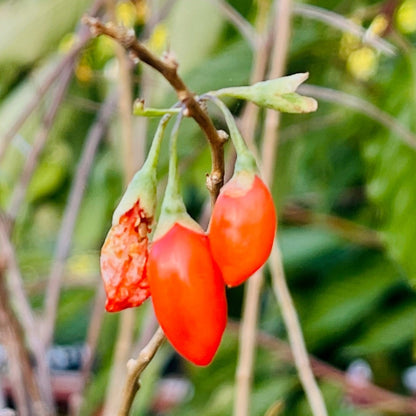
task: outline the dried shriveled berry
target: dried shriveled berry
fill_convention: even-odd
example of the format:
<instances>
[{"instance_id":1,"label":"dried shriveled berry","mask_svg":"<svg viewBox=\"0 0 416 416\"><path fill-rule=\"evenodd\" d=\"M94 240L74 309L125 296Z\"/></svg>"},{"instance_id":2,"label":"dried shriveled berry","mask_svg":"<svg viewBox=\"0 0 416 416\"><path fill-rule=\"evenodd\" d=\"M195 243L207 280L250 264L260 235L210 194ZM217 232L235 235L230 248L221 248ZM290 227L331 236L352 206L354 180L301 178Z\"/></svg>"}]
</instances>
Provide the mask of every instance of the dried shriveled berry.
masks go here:
<instances>
[{"instance_id":1,"label":"dried shriveled berry","mask_svg":"<svg viewBox=\"0 0 416 416\"><path fill-rule=\"evenodd\" d=\"M241 284L266 262L271 250L276 230L277 223L274 204L269 190L262 180L253 172L241 171L232 178L222 189L214 207L208 236L211 249L214 259L220 268L225 282L229 286L235 286Z\"/></svg>"},{"instance_id":2,"label":"dried shriveled berry","mask_svg":"<svg viewBox=\"0 0 416 416\"><path fill-rule=\"evenodd\" d=\"M224 284L219 270L214 262L209 249L208 239L196 223L192 224L190 228L183 224L175 222L163 235L153 242L149 257L147 270L154 308L158 320L167 337L176 350L187 359L198 365L206 365L210 363L218 348L226 325L227 309Z\"/></svg>"},{"instance_id":3,"label":"dried shriveled berry","mask_svg":"<svg viewBox=\"0 0 416 416\"><path fill-rule=\"evenodd\" d=\"M153 218L147 216L145 211L140 206L140 199L134 206L120 217L119 222L112 226L107 236L101 251L100 266L101 264L101 273L104 283L107 296L106 310L110 312L115 312L120 311L126 308L139 306L150 296L149 285L145 273L145 268L148 256L148 235Z\"/></svg>"}]
</instances>

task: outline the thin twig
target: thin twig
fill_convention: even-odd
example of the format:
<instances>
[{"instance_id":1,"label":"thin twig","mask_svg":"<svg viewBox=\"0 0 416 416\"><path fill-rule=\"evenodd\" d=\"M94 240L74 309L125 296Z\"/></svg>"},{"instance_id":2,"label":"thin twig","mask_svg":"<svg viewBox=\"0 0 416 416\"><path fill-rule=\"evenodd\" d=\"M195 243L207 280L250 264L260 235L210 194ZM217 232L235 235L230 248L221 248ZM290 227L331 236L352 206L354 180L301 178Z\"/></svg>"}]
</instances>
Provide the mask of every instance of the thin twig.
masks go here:
<instances>
[{"instance_id":1,"label":"thin twig","mask_svg":"<svg viewBox=\"0 0 416 416\"><path fill-rule=\"evenodd\" d=\"M302 332L298 318L286 281L284 273L280 250L278 246L277 240L275 240L269 261L272 277L272 283L275 294L279 302L287 331L294 360L297 371L312 411L313 415L318 416L327 416L326 406L312 371Z\"/></svg>"},{"instance_id":2,"label":"thin twig","mask_svg":"<svg viewBox=\"0 0 416 416\"><path fill-rule=\"evenodd\" d=\"M105 312L104 306L106 297L104 288L100 279L99 279L94 300L89 323L85 345L85 353L83 359L81 373L81 384L78 397L73 401L70 413L71 416L80 416L85 398L85 388L88 382L95 357L97 347L103 319Z\"/></svg>"},{"instance_id":3,"label":"thin twig","mask_svg":"<svg viewBox=\"0 0 416 416\"><path fill-rule=\"evenodd\" d=\"M250 411L251 394L253 373L255 345L255 334L259 311L259 296L263 283L262 271L259 270L251 276L245 288L242 320L239 335L239 349L236 373L235 377L236 381L236 385L233 414L235 416L248 416Z\"/></svg>"},{"instance_id":4,"label":"thin twig","mask_svg":"<svg viewBox=\"0 0 416 416\"><path fill-rule=\"evenodd\" d=\"M0 254L6 259L9 276L8 280L11 293L13 293L12 300L16 302L17 305L19 305L18 312L19 319L23 326L30 345L31 344L38 339L38 334L36 331L36 320L27 297L23 284L23 279L19 267L14 247L10 240L7 230L6 221L3 215L0 215L0 244L1 250Z\"/></svg>"},{"instance_id":5,"label":"thin twig","mask_svg":"<svg viewBox=\"0 0 416 416\"><path fill-rule=\"evenodd\" d=\"M304 343L303 336L297 317L297 313L292 301L290 293L287 287L277 243L275 243L272 250L271 259L272 276L276 294L282 313L291 344L299 377L314 416L328 416L324 400L310 367L308 356ZM276 23L277 31L277 38L282 43L276 42L269 78L281 77L284 73L289 43L292 6L292 0L278 1L277 19ZM280 113L269 110L266 113L264 137L262 152L262 172L267 182L271 187L279 139L278 130L280 119Z\"/></svg>"},{"instance_id":6,"label":"thin twig","mask_svg":"<svg viewBox=\"0 0 416 416\"><path fill-rule=\"evenodd\" d=\"M145 306L146 309L143 311L142 324L140 331L140 334L133 347L133 355L137 355L150 341L153 335L157 329L159 325L156 317L154 311L152 303L148 302Z\"/></svg>"},{"instance_id":7,"label":"thin twig","mask_svg":"<svg viewBox=\"0 0 416 416\"><path fill-rule=\"evenodd\" d=\"M102 414L104 416L113 416L118 413L120 408L124 406L122 396L124 394L123 383L126 378L126 363L131 354L131 349L133 341L133 330L136 319L135 309L128 309L123 311L120 317L119 326L117 333L117 340L111 368L111 372L109 376L109 383L106 392L106 400ZM116 392L118 396L114 398L109 395Z\"/></svg>"},{"instance_id":8,"label":"thin twig","mask_svg":"<svg viewBox=\"0 0 416 416\"><path fill-rule=\"evenodd\" d=\"M412 397L408 397L397 394L379 387L370 382L357 384L351 381L346 373L322 361L309 354L309 359L313 371L316 376L329 382L334 383L340 387L345 391L356 406L384 412L391 412L399 414L409 414L416 415L416 399ZM293 363L294 359L290 345L286 342L264 331L258 330L255 337L257 345L273 352L277 359L284 362ZM237 322L229 321L227 327L228 332L237 336L240 331L242 325Z\"/></svg>"},{"instance_id":9,"label":"thin twig","mask_svg":"<svg viewBox=\"0 0 416 416\"><path fill-rule=\"evenodd\" d=\"M230 23L234 25L239 33L244 37L254 51L255 50L261 47L257 34L250 23L228 3L223 0L209 0L218 7L218 9Z\"/></svg>"},{"instance_id":10,"label":"thin twig","mask_svg":"<svg viewBox=\"0 0 416 416\"><path fill-rule=\"evenodd\" d=\"M86 30L84 26L80 26L77 32L78 41L76 43L70 50L56 65L43 81L41 85L36 90L36 92L31 99L20 113L18 118L4 135L0 141L0 164L11 141L16 135L22 126L35 109L38 107L40 101L53 84L61 75L64 70L69 66L71 66L73 61L89 40L91 37L90 31ZM96 0L92 6L89 13L92 15L96 14L104 0Z\"/></svg>"},{"instance_id":11,"label":"thin twig","mask_svg":"<svg viewBox=\"0 0 416 416\"><path fill-rule=\"evenodd\" d=\"M121 142L122 160L125 186L129 183L136 170L140 165L136 163L137 159L143 155L137 155L133 152L132 109L133 100L132 97L132 62L127 58L126 51L122 45L117 42L115 52L119 71L117 79L120 92L119 99L118 117L120 121L121 129ZM119 326L109 381L106 392L106 396L103 408L103 416L111 416L115 415L120 406L123 383L125 371L125 364L130 356L135 322L135 311L131 309L121 312L119 320ZM106 8L109 19L112 21L116 21L115 0L106 0Z\"/></svg>"},{"instance_id":12,"label":"thin twig","mask_svg":"<svg viewBox=\"0 0 416 416\"><path fill-rule=\"evenodd\" d=\"M271 49L273 30L268 30L266 17L269 11L269 3L261 0L258 4L257 18L255 26L258 34L258 39L259 45L254 51L254 61L250 77L250 84L254 84L265 79L266 71ZM251 151L256 152L255 141L255 131L260 110L258 106L253 103L248 101L245 104L239 124L243 135Z\"/></svg>"},{"instance_id":13,"label":"thin twig","mask_svg":"<svg viewBox=\"0 0 416 416\"><path fill-rule=\"evenodd\" d=\"M220 136L207 113L202 108L196 99L194 94L189 90L177 72L178 63L168 54L163 60L154 55L137 40L133 31L118 27L111 23L104 24L97 19L85 16L82 21L90 27L94 35L104 34L113 38L140 60L152 67L162 75L169 82L176 92L179 99L187 108L187 116L192 117L198 124L204 133L210 144L212 159L212 168L211 172L207 177L207 187L214 202L223 183L224 171L224 156L223 147L225 139Z\"/></svg>"},{"instance_id":14,"label":"thin twig","mask_svg":"<svg viewBox=\"0 0 416 416\"><path fill-rule=\"evenodd\" d=\"M74 61L74 59L72 59L71 63L66 66L61 74L61 79L57 87L51 104L43 120L42 125L35 138L30 152L27 158L21 175L18 182L15 187L9 203L7 212L9 217L13 220L16 218L22 203L25 197L28 186L38 162L38 160L47 140L54 121L71 80Z\"/></svg>"},{"instance_id":15,"label":"thin twig","mask_svg":"<svg viewBox=\"0 0 416 416\"><path fill-rule=\"evenodd\" d=\"M165 336L161 328L159 327L150 341L141 351L136 359L131 359L127 364L127 379L123 391L122 404L117 415L120 416L128 416L132 404L135 396L140 387L139 377L153 358L155 354L164 341L165 340Z\"/></svg>"},{"instance_id":16,"label":"thin twig","mask_svg":"<svg viewBox=\"0 0 416 416\"><path fill-rule=\"evenodd\" d=\"M281 216L283 220L292 224L298 224L302 225L311 224L317 224L322 225L338 235L342 238L353 243L377 249L380 249L384 247L382 240L378 232L364 226L337 216L314 212L311 210L292 204L288 204L282 209Z\"/></svg>"},{"instance_id":17,"label":"thin twig","mask_svg":"<svg viewBox=\"0 0 416 416\"><path fill-rule=\"evenodd\" d=\"M80 160L77 169L63 217L57 243L53 262L50 273L45 297L44 314L43 339L44 344L48 346L52 339L61 285L62 278L65 266L65 262L71 247L72 236L79 209L85 190L90 171L98 146L106 131L110 118L114 111L117 98L117 94L114 93L109 95L102 107L97 119L90 129L86 139Z\"/></svg>"},{"instance_id":18,"label":"thin twig","mask_svg":"<svg viewBox=\"0 0 416 416\"><path fill-rule=\"evenodd\" d=\"M15 137L18 132L27 119L38 106L40 101L56 80L62 75L62 71L70 65L74 58L85 45L90 37L90 35L84 32L84 35L64 58L60 61L43 82L36 90L36 92L23 110L23 111L19 113L19 117L4 135L0 143L0 163L3 158L9 145L11 140Z\"/></svg>"},{"instance_id":19,"label":"thin twig","mask_svg":"<svg viewBox=\"0 0 416 416\"><path fill-rule=\"evenodd\" d=\"M0 327L2 340L7 350L11 373L13 380L13 390L15 391L17 403L19 407L19 412L22 416L34 414L41 416L47 416L52 414L52 410L47 408L47 404L42 401L40 392L38 386L31 364L29 354L25 346L23 330L13 311L9 301L9 294L6 287L4 271L6 267L6 262L5 258L0 266Z\"/></svg>"},{"instance_id":20,"label":"thin twig","mask_svg":"<svg viewBox=\"0 0 416 416\"><path fill-rule=\"evenodd\" d=\"M49 370L44 349L37 329L37 319L33 313L23 285L23 280L18 263L14 247L10 239L6 221L4 215L0 215L0 240L1 254L5 257L9 274L8 282L12 301L18 306L17 310L20 323L24 330L29 346L33 353L36 361L38 370L37 374L43 400L52 408L53 404L52 391Z\"/></svg>"},{"instance_id":21,"label":"thin twig","mask_svg":"<svg viewBox=\"0 0 416 416\"><path fill-rule=\"evenodd\" d=\"M156 7L159 5L159 1L151 0L149 6L150 10L153 10L151 15L146 22L142 32L142 37L145 39L149 38L152 33L152 31L157 24L165 19L169 14L172 8L175 4L177 0L166 0L160 7Z\"/></svg>"},{"instance_id":22,"label":"thin twig","mask_svg":"<svg viewBox=\"0 0 416 416\"><path fill-rule=\"evenodd\" d=\"M259 307L259 301L264 278L262 270L258 270L249 280L246 287L243 310L242 324L239 339L240 348L236 374L236 391L234 405L234 416L248 416L250 412L250 398L253 370L255 346L254 336L257 324ZM272 59L269 78L282 76L289 44L290 28L290 18L291 0L283 0L275 3L276 7L273 28L276 32L274 36L275 40L272 55ZM266 113L264 136L262 148L262 173L266 183L271 184L278 139L277 132L279 120L279 113L269 110Z\"/></svg>"},{"instance_id":23,"label":"thin twig","mask_svg":"<svg viewBox=\"0 0 416 416\"><path fill-rule=\"evenodd\" d=\"M394 117L380 109L371 103L359 97L348 94L341 91L323 87L307 84L309 85L303 85L298 88L299 93L307 95L310 95L322 100L339 104L353 109L380 123L388 129L393 131L397 134L397 138L416 151L416 134L412 132L399 122Z\"/></svg>"},{"instance_id":24,"label":"thin twig","mask_svg":"<svg viewBox=\"0 0 416 416\"><path fill-rule=\"evenodd\" d=\"M300 3L295 3L293 6L293 14L322 22L336 29L353 34L362 40L362 42L389 56L393 56L397 53L397 49L394 45L375 35L369 36L366 30L352 21L336 13L316 6Z\"/></svg>"}]
</instances>

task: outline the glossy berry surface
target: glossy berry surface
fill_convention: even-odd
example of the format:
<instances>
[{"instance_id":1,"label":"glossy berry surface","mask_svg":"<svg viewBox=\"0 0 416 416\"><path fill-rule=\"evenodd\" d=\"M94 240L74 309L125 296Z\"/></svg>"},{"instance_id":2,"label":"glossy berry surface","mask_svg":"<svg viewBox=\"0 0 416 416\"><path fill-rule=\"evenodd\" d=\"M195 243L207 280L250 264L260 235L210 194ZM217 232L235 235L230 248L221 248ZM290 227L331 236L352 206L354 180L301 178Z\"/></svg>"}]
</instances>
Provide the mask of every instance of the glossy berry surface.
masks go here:
<instances>
[{"instance_id":1,"label":"glossy berry surface","mask_svg":"<svg viewBox=\"0 0 416 416\"><path fill-rule=\"evenodd\" d=\"M131 209L121 216L118 224L113 225L108 234L101 251L100 263L101 269L101 273L107 295L106 310L110 312L116 312L131 307L135 307L141 305L150 295L149 286L145 274L145 268L148 255L148 234L150 230L151 219L146 216L145 212L141 209L138 201Z\"/></svg>"},{"instance_id":2,"label":"glossy berry surface","mask_svg":"<svg viewBox=\"0 0 416 416\"><path fill-rule=\"evenodd\" d=\"M176 223L163 236L153 242L149 257L147 270L154 308L158 320L167 337L175 349L185 358L198 365L206 365L210 363L218 348L226 325L227 309L224 284L219 270L213 261L209 248L208 240L205 234Z\"/></svg>"},{"instance_id":3,"label":"glossy berry surface","mask_svg":"<svg viewBox=\"0 0 416 416\"><path fill-rule=\"evenodd\" d=\"M228 286L235 286L241 284L265 263L270 254L275 234L277 223L274 204L271 194L264 182L256 175L243 172L233 177L222 189L214 207L209 232L209 242L214 259L220 268L225 282Z\"/></svg>"}]
</instances>

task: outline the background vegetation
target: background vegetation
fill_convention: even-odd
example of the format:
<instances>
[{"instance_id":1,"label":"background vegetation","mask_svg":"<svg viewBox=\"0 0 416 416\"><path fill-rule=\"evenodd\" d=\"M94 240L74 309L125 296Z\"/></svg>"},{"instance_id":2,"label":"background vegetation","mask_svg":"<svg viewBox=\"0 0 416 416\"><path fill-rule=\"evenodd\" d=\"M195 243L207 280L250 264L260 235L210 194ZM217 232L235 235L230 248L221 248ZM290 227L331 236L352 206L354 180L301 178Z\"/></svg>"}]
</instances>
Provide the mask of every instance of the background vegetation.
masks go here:
<instances>
[{"instance_id":1,"label":"background vegetation","mask_svg":"<svg viewBox=\"0 0 416 416\"><path fill-rule=\"evenodd\" d=\"M287 279L296 305L309 353L330 366L314 364L330 415L416 414L416 402L403 397L416 391L414 364L416 258L413 247L416 229L416 106L416 1L318 0L307 2L291 2L291 34L285 73L310 72L308 84L303 91L319 100L318 112L308 115L282 115L279 127L279 144L273 177L273 191L279 215L279 237ZM103 407L107 396L119 317L103 312L98 254L128 176L142 162L155 122L136 118L131 119L132 142L126 142L126 123L114 97L123 71L121 53L112 40L102 37L87 41L87 31L79 19L92 6L89 0L11 0L0 3L0 204L2 217L15 222L11 234L17 265L11 266L7 245L0 239L0 254L6 258L10 298L19 317L22 307L12 283L16 270L21 274L32 308L42 316L54 291L52 281L62 283L53 335L53 346L76 346L85 353L88 344L94 354L94 366L87 383L80 415L94 415ZM179 73L196 94L228 86L249 84L256 52L218 2L205 0L151 1L116 1L112 10L117 21L131 28L158 55L168 47L180 62ZM197 368L179 359L168 344L162 347L145 373L132 414L145 414L218 416L231 414L244 287L228 290L230 324L214 362L208 368ZM266 272L266 281L262 293L250 415L306 415L310 412L287 350L285 327ZM183 191L191 215L201 217L208 196L204 177L210 169L209 149L195 123L187 121L179 139ZM132 97L144 97L149 105L166 107L176 100L165 80L140 64L132 69ZM258 31L272 14L272 1L228 0L228 4ZM50 355L55 375L74 374L82 385L81 361L77 355L56 347ZM135 335L141 343L149 335L150 304L135 311ZM62 412L73 405L80 396L67 385L62 395ZM167 148L163 149L160 167L161 184L167 171ZM91 146L92 126L108 132ZM243 102L229 102L236 116L243 114ZM252 138L259 147L263 139L260 126ZM24 122L18 121L33 102L33 110ZM368 383L374 383L385 390L374 390Z\"/></svg>"}]
</instances>

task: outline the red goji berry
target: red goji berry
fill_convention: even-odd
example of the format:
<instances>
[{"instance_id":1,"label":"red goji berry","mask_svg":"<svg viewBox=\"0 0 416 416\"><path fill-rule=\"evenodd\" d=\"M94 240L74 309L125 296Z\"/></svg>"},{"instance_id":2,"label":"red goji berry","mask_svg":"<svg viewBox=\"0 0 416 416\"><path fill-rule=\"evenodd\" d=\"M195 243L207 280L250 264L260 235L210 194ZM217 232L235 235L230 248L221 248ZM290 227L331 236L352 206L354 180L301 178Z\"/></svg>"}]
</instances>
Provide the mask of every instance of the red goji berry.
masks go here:
<instances>
[{"instance_id":1,"label":"red goji berry","mask_svg":"<svg viewBox=\"0 0 416 416\"><path fill-rule=\"evenodd\" d=\"M235 286L241 284L265 263L270 254L275 234L277 222L273 200L269 190L261 179L253 172L241 171L235 175L222 189L214 206L208 235L210 246L214 259L220 268L225 282L229 286Z\"/></svg>"},{"instance_id":2,"label":"red goji berry","mask_svg":"<svg viewBox=\"0 0 416 416\"><path fill-rule=\"evenodd\" d=\"M176 350L187 359L198 365L206 365L210 363L218 348L226 325L227 313L227 307L224 284L220 272L213 259L209 249L208 239L200 227L189 218L187 223L175 222L163 235L153 242L149 257L147 271L155 313L159 322L167 337ZM189 228L189 219L193 223Z\"/></svg>"}]
</instances>

